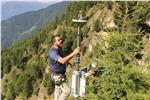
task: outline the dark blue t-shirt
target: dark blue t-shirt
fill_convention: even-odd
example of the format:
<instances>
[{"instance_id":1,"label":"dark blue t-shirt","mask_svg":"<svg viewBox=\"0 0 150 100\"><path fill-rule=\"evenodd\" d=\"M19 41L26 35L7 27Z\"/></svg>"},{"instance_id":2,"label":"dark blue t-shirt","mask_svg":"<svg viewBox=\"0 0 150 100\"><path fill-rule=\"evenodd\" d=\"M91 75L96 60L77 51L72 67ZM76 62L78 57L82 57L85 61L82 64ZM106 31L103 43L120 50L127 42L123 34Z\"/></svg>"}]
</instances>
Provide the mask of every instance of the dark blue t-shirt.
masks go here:
<instances>
[{"instance_id":1,"label":"dark blue t-shirt","mask_svg":"<svg viewBox=\"0 0 150 100\"><path fill-rule=\"evenodd\" d=\"M66 64L62 64L58 62L58 58L61 57L63 57L62 51L60 49L52 48L49 52L48 54L51 65L52 69L51 67L52 71L56 72L60 72L65 73L66 71Z\"/></svg>"}]
</instances>

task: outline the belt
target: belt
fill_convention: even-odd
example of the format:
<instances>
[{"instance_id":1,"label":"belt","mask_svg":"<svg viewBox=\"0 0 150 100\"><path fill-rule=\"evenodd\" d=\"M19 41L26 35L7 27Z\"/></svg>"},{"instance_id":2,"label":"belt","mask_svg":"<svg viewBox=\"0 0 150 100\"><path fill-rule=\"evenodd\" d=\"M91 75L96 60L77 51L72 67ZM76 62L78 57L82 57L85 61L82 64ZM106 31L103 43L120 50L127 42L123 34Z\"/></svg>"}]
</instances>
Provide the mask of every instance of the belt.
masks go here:
<instances>
[{"instance_id":1,"label":"belt","mask_svg":"<svg viewBox=\"0 0 150 100\"><path fill-rule=\"evenodd\" d=\"M52 74L57 74L55 75L61 74L65 74L65 72L56 71L52 71L51 70Z\"/></svg>"}]
</instances>

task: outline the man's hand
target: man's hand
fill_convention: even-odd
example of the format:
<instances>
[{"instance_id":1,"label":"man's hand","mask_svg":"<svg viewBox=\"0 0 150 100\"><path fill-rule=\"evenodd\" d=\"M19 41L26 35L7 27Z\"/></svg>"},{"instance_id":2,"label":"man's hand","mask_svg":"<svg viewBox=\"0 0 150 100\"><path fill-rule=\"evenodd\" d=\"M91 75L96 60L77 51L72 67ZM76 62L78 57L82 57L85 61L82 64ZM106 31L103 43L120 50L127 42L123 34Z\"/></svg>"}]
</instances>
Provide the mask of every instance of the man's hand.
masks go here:
<instances>
[{"instance_id":1,"label":"man's hand","mask_svg":"<svg viewBox=\"0 0 150 100\"><path fill-rule=\"evenodd\" d=\"M74 55L76 55L80 53L80 47L77 47L73 52Z\"/></svg>"}]
</instances>

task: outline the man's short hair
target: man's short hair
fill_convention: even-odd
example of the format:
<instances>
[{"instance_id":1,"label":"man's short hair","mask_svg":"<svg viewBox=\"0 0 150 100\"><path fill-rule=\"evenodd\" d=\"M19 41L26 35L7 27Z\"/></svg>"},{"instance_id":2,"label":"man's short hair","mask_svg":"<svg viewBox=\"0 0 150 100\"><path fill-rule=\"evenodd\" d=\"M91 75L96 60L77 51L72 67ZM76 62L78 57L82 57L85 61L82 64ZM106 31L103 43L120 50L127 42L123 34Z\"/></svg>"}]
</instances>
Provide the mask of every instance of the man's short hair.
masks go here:
<instances>
[{"instance_id":1,"label":"man's short hair","mask_svg":"<svg viewBox=\"0 0 150 100\"><path fill-rule=\"evenodd\" d=\"M62 37L58 34L54 35L53 35L51 39L52 41L51 40L52 44L55 42L55 37Z\"/></svg>"}]
</instances>

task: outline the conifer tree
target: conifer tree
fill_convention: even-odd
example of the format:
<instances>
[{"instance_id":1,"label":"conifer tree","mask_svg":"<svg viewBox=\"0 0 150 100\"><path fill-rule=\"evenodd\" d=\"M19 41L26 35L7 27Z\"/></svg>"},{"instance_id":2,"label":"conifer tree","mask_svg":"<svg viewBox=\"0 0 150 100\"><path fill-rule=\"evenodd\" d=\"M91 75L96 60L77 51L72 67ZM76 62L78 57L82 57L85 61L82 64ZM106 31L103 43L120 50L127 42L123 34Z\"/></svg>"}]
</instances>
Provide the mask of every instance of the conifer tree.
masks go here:
<instances>
[{"instance_id":1,"label":"conifer tree","mask_svg":"<svg viewBox=\"0 0 150 100\"><path fill-rule=\"evenodd\" d=\"M109 38L107 41L108 43L108 47L104 49L101 49L104 47L100 46L97 46L95 50L101 53L98 53L94 54L99 58L96 58L98 66L98 72L97 77L93 78L92 83L91 80L88 84L88 90L87 92L89 97L97 98L95 99L97 100L110 100L125 99L134 100L141 99L146 100L150 99L150 75L141 72L140 68L140 64L138 64L136 56L137 54L141 53L142 49L142 45L143 47L141 39L142 37L142 33L137 25L137 24L141 19L137 17L136 13L140 12L140 8L138 8L138 2L114 2L114 8L115 6L114 12L115 22L117 26L118 31L108 32Z\"/></svg>"}]
</instances>

